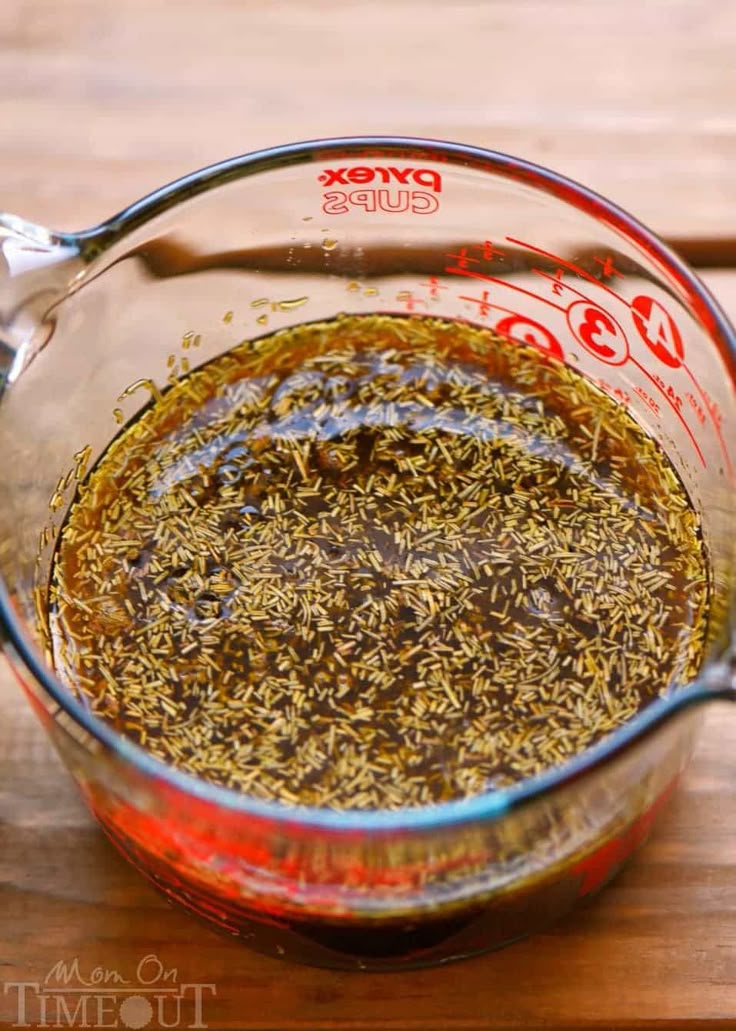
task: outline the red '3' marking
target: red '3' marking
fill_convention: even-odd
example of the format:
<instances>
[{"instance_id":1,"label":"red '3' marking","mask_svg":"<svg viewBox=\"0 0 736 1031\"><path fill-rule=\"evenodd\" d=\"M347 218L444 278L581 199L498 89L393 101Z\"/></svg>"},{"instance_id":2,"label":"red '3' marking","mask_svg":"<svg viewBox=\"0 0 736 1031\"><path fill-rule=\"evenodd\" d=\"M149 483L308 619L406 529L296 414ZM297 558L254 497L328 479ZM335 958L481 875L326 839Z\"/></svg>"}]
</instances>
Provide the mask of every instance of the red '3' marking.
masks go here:
<instances>
[{"instance_id":1,"label":"red '3' marking","mask_svg":"<svg viewBox=\"0 0 736 1031\"><path fill-rule=\"evenodd\" d=\"M568 324L576 339L594 356L609 365L624 365L629 357L628 342L623 330L613 317L602 309L585 301L575 301L569 308L566 314Z\"/></svg>"}]
</instances>

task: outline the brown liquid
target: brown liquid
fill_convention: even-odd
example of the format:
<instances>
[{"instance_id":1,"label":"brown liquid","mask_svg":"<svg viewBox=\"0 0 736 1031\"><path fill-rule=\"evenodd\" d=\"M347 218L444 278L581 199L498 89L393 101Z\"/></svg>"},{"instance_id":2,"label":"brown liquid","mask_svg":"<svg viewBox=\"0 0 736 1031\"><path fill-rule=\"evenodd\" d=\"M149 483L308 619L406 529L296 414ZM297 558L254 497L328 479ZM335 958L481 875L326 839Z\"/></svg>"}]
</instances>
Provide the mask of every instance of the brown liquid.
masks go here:
<instances>
[{"instance_id":1,"label":"brown liquid","mask_svg":"<svg viewBox=\"0 0 736 1031\"><path fill-rule=\"evenodd\" d=\"M572 370L482 329L437 320L388 316L353 316L292 329L240 346L179 381L112 444L82 487L62 532L49 596L56 667L93 710L163 760L207 779L269 800L344 808L400 807L458 798L536 774L591 745L661 693L693 676L701 657L709 591L696 515L664 454L618 405Z\"/></svg>"}]
</instances>

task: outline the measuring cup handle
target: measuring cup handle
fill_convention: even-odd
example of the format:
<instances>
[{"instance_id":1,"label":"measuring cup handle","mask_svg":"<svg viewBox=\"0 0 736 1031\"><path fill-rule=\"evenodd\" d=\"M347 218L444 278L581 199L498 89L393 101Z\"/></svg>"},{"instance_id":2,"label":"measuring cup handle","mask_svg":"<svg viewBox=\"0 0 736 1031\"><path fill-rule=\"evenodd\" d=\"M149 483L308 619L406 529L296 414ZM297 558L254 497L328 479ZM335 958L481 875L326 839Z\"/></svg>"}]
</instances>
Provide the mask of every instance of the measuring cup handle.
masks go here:
<instances>
[{"instance_id":1,"label":"measuring cup handle","mask_svg":"<svg viewBox=\"0 0 736 1031\"><path fill-rule=\"evenodd\" d=\"M77 238L72 235L57 234L48 229L25 221L13 215L0 213L0 394L7 382L17 377L49 340L55 323L54 307L67 292L75 275L82 266Z\"/></svg>"}]
</instances>

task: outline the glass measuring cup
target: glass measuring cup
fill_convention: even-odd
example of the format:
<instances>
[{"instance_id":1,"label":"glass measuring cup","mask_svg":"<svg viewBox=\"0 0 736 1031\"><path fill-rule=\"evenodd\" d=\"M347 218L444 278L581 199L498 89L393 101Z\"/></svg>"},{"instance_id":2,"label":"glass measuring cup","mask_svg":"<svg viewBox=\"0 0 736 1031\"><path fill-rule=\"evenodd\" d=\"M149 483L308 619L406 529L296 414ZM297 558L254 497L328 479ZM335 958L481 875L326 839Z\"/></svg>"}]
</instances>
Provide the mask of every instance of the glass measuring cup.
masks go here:
<instances>
[{"instance_id":1,"label":"glass measuring cup","mask_svg":"<svg viewBox=\"0 0 736 1031\"><path fill-rule=\"evenodd\" d=\"M121 851L172 899L256 948L296 960L343 967L386 968L441 962L504 944L544 925L607 881L644 837L686 762L705 701L734 698L730 667L734 557L733 532L736 351L733 331L699 281L645 229L611 204L550 172L499 154L429 141L365 138L292 145L227 161L163 188L95 229L62 236L6 216L0 219L0 366L4 387L0 407L0 447L5 458L0 509L0 612L9 662L100 822ZM668 453L701 516L714 588L708 656L697 681L654 703L618 731L564 766L507 789L437 806L396 811L336 812L264 803L167 768L92 715L54 676L38 626L54 545L76 487L112 438L186 363L204 362L246 337L342 312L426 313L488 326L574 364L622 403Z\"/></svg>"}]
</instances>

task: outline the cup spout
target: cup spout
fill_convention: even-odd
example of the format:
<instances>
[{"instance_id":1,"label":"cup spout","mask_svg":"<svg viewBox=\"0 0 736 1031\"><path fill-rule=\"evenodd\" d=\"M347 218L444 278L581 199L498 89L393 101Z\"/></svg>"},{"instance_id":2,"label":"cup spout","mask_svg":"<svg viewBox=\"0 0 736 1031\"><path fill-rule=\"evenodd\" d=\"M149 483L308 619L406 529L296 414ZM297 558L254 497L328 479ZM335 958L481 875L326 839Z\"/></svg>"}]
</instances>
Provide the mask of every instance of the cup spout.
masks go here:
<instances>
[{"instance_id":1,"label":"cup spout","mask_svg":"<svg viewBox=\"0 0 736 1031\"><path fill-rule=\"evenodd\" d=\"M77 239L74 235L57 233L9 214L0 213L0 393L7 382L13 381L50 339L55 325L54 308L66 294L83 264Z\"/></svg>"}]
</instances>

